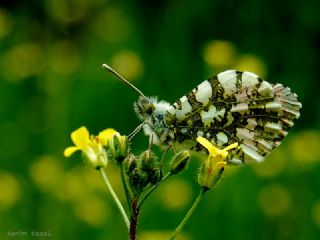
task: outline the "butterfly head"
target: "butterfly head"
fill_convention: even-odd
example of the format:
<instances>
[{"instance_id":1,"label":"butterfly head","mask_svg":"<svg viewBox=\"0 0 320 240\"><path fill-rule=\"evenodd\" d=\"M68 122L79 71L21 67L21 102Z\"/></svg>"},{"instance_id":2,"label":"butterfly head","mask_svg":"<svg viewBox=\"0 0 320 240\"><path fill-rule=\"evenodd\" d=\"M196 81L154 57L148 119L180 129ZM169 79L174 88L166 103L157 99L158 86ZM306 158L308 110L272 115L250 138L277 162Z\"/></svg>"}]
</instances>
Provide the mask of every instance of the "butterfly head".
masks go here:
<instances>
[{"instance_id":1,"label":"butterfly head","mask_svg":"<svg viewBox=\"0 0 320 240\"><path fill-rule=\"evenodd\" d=\"M109 66L103 63L102 67L113 74L126 84L136 92L140 95L138 99L134 104L134 109L136 113L143 123L143 129L146 135L150 137L150 142L155 144L159 144L164 142L168 140L168 129L165 122L165 116L167 112L170 108L170 104L164 101L158 101L156 97L147 97L137 88L117 72Z\"/></svg>"},{"instance_id":2,"label":"butterfly head","mask_svg":"<svg viewBox=\"0 0 320 240\"><path fill-rule=\"evenodd\" d=\"M143 129L146 135L150 137L150 141L154 144L162 143L166 141L168 137L168 129L165 122L165 116L170 105L168 102L162 101L158 101L156 97L144 97L140 96L138 100L134 104L134 108L136 113L140 119L144 122Z\"/></svg>"},{"instance_id":3,"label":"butterfly head","mask_svg":"<svg viewBox=\"0 0 320 240\"><path fill-rule=\"evenodd\" d=\"M155 110L157 102L157 99L152 97L146 97L140 96L136 102L134 102L134 109L138 117L143 121L148 121L151 117Z\"/></svg>"}]
</instances>

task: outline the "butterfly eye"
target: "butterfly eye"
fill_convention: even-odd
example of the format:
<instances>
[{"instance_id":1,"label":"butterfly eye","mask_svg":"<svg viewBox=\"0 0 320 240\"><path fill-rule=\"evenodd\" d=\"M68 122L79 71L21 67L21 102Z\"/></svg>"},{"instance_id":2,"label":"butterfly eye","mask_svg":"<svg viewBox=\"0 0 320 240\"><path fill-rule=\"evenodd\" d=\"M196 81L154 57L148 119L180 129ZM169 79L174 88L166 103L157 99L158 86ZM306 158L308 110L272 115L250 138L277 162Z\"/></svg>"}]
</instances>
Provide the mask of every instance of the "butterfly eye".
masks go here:
<instances>
[{"instance_id":1,"label":"butterfly eye","mask_svg":"<svg viewBox=\"0 0 320 240\"><path fill-rule=\"evenodd\" d=\"M149 115L150 115L154 112L155 108L153 104L149 103L150 104L146 104L145 107L145 112Z\"/></svg>"}]
</instances>

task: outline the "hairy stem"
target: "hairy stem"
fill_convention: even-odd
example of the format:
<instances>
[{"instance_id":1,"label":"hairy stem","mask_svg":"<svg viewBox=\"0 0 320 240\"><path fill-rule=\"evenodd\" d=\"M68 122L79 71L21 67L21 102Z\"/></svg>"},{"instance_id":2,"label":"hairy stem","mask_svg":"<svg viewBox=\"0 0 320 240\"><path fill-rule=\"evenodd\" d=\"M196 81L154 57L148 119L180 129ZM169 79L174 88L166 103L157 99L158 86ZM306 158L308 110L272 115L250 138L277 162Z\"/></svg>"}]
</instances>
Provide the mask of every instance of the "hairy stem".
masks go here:
<instances>
[{"instance_id":1,"label":"hairy stem","mask_svg":"<svg viewBox=\"0 0 320 240\"><path fill-rule=\"evenodd\" d=\"M132 211L131 221L130 221L129 238L131 240L136 240L137 238L137 229L139 213L138 204L137 204L138 202L136 198L133 198L132 201L131 205Z\"/></svg>"}]
</instances>

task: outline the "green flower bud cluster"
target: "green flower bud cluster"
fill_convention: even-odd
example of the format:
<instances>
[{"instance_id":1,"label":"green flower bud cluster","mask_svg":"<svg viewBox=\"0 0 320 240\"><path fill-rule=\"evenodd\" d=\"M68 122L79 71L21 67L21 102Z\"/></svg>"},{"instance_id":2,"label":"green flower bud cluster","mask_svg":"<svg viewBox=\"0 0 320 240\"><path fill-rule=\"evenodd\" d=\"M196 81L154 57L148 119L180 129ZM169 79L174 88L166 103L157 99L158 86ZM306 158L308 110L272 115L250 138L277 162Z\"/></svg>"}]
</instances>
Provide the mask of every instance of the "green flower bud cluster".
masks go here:
<instances>
[{"instance_id":1,"label":"green flower bud cluster","mask_svg":"<svg viewBox=\"0 0 320 240\"><path fill-rule=\"evenodd\" d=\"M162 172L160 168L160 164L156 155L150 150L146 150L138 157L131 155L126 159L124 163L126 166L126 173L128 177L130 186L135 196L136 195L140 195L140 193L148 187L155 185L161 180L162 176Z\"/></svg>"}]
</instances>

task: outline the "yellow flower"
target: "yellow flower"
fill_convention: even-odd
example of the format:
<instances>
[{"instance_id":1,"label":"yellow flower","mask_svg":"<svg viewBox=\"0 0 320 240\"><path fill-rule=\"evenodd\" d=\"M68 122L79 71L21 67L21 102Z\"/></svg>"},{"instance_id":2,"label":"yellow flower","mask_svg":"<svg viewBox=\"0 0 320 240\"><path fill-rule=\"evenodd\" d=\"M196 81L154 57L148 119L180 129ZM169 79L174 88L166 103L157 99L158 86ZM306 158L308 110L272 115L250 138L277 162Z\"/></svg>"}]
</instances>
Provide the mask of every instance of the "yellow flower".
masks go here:
<instances>
[{"instance_id":1,"label":"yellow flower","mask_svg":"<svg viewBox=\"0 0 320 240\"><path fill-rule=\"evenodd\" d=\"M108 146L108 140L112 138L112 137L116 132L115 130L110 128L104 130L100 132L98 136L90 135L86 127L81 127L71 133L71 138L75 146L68 147L64 151L64 156L69 157L75 152L79 150L84 154L86 162L88 165L97 169L102 167L106 167L107 163L107 156L105 151L103 147Z\"/></svg>"},{"instance_id":2,"label":"yellow flower","mask_svg":"<svg viewBox=\"0 0 320 240\"><path fill-rule=\"evenodd\" d=\"M198 177L198 183L203 187L210 189L215 186L218 181L220 178L224 169L224 166L227 164L226 159L228 155L228 151L238 146L238 143L234 143L228 146L221 150L215 147L211 142L206 139L202 137L198 137L196 140L204 147L208 150L209 154L208 158L204 162L201 167Z\"/></svg>"}]
</instances>

